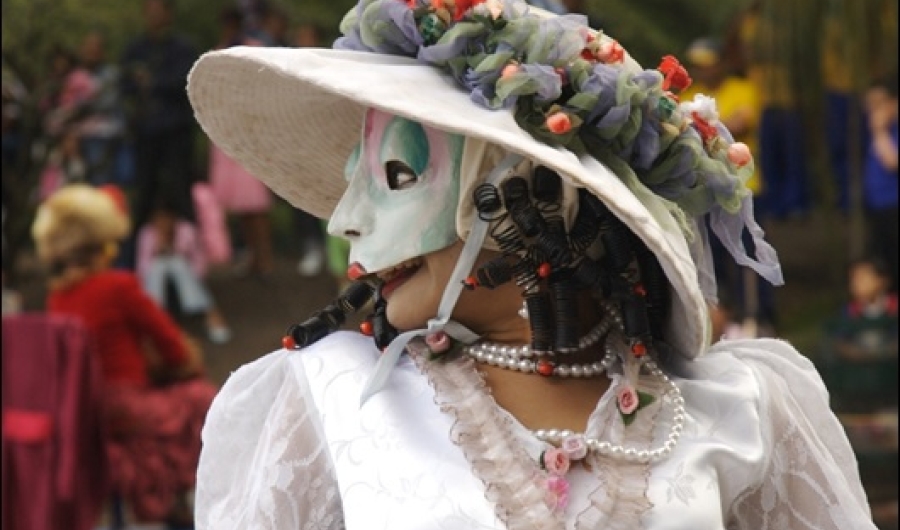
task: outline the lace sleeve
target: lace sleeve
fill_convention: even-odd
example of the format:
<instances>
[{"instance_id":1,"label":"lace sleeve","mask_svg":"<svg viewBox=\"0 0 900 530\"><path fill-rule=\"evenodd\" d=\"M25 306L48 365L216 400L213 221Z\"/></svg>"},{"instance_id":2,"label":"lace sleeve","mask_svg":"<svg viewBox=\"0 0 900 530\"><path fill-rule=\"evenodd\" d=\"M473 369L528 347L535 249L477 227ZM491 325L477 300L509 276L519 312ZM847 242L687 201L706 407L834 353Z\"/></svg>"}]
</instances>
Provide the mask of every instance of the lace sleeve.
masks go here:
<instances>
[{"instance_id":1,"label":"lace sleeve","mask_svg":"<svg viewBox=\"0 0 900 530\"><path fill-rule=\"evenodd\" d=\"M801 529L820 530L875 529L859 476L856 459L842 427L830 409L827 390L811 362L783 341L760 339L734 349L734 354L754 369L762 391L761 430L769 455L756 486L740 495L732 508L732 530L760 530Z\"/></svg>"},{"instance_id":2,"label":"lace sleeve","mask_svg":"<svg viewBox=\"0 0 900 530\"><path fill-rule=\"evenodd\" d=\"M208 414L202 435L203 445L199 466L195 501L197 528L215 530L271 529L335 529L344 527L340 498L333 467L324 437L318 413L308 387L302 364L283 350L271 354L241 368L231 376L217 396Z\"/></svg>"}]
</instances>

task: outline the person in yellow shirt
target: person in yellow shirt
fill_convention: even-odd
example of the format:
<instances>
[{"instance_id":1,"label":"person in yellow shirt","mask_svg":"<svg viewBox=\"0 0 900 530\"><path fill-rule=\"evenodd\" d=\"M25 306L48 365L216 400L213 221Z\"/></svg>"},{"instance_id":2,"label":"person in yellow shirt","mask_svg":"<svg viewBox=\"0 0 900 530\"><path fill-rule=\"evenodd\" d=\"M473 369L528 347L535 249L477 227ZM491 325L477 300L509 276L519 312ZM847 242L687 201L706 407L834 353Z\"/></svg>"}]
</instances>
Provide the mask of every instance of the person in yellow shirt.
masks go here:
<instances>
[{"instance_id":1,"label":"person in yellow shirt","mask_svg":"<svg viewBox=\"0 0 900 530\"><path fill-rule=\"evenodd\" d=\"M756 85L744 77L730 73L719 41L709 38L702 38L693 42L686 51L685 58L693 83L679 96L682 101L691 101L698 93L714 98L721 122L730 130L736 141L745 142L754 154L758 154L758 140L761 110L761 99ZM774 291L763 282L757 282L748 269L743 268L726 259L727 251L717 242L711 242L717 275L720 280L720 299L732 301L731 317L738 326L743 336L765 336L774 334L775 316ZM746 184L757 198L763 189L758 166ZM745 232L743 240L747 248L753 251L752 239ZM755 207L760 202L754 199Z\"/></svg>"},{"instance_id":2,"label":"person in yellow shirt","mask_svg":"<svg viewBox=\"0 0 900 530\"><path fill-rule=\"evenodd\" d=\"M774 218L805 217L810 207L810 178L806 150L806 134L783 48L783 34L791 29L783 26L788 22L779 7L770 2L755 1L736 18L735 27L744 58L743 64L747 78L758 89L760 114L759 123L759 149L756 159L764 185L756 201L756 214L762 218Z\"/></svg>"},{"instance_id":3,"label":"person in yellow shirt","mask_svg":"<svg viewBox=\"0 0 900 530\"><path fill-rule=\"evenodd\" d=\"M756 86L744 77L729 74L727 67L722 58L721 46L718 41L708 38L702 38L693 42L687 50L685 57L693 83L679 95L682 101L689 101L697 94L703 94L715 99L721 122L730 130L736 141L744 142L755 155L758 151L758 139L760 116L760 97ZM761 185L758 167L746 185L756 194L760 193Z\"/></svg>"}]
</instances>

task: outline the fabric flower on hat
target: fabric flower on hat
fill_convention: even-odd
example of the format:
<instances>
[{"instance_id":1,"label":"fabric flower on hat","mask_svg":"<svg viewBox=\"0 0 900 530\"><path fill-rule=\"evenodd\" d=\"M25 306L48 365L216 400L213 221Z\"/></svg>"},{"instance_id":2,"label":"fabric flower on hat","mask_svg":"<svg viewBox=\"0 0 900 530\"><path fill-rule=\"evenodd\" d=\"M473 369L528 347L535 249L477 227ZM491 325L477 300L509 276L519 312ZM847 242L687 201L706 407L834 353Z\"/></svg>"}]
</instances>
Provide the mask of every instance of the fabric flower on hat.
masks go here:
<instances>
[{"instance_id":1,"label":"fabric flower on hat","mask_svg":"<svg viewBox=\"0 0 900 530\"><path fill-rule=\"evenodd\" d=\"M624 182L638 182L660 197L689 240L697 224L687 219L711 214L711 228L738 262L750 266L775 284L783 283L779 267L753 218L746 185L749 164L744 156L728 158L727 147L734 141L719 121L713 100L701 100L686 108L674 106L675 94L691 85L691 77L675 56L665 56L656 69L640 70L618 43L589 28L586 17L579 15L547 17L535 15L523 0L362 0L344 20L334 48L402 55L441 68L459 82L475 104L491 109L512 109L517 124L535 138L555 146L564 147L577 155L588 154L605 164ZM740 236L747 228L759 250L756 258L748 257Z\"/></svg>"}]
</instances>

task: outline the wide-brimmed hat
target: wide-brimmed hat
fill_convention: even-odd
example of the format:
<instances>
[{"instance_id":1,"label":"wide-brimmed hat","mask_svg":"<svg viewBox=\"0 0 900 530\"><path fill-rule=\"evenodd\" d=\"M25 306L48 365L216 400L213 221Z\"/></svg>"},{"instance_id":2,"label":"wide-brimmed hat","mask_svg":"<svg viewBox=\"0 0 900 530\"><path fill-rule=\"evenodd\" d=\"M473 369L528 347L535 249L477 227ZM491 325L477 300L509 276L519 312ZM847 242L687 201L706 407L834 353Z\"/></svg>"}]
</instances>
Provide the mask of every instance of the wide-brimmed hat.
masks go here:
<instances>
[{"instance_id":1,"label":"wide-brimmed hat","mask_svg":"<svg viewBox=\"0 0 900 530\"><path fill-rule=\"evenodd\" d=\"M374 108L442 130L485 141L557 171L565 181L590 190L649 247L659 260L675 292L667 339L676 350L690 358L702 353L708 344L709 320L694 255L700 256L701 229L689 219L698 213L691 211L699 202L726 203L714 190L693 186L688 193L660 180L658 175L686 173L677 161L666 167L651 167L648 173L674 192L668 198L653 190L625 162L608 159L602 163L572 135L581 115L570 108L554 108L544 113L565 115L562 129L549 129L545 117L525 116L513 108L516 98L532 97L535 102L554 90L541 84L555 75L587 75L591 78L577 80L585 86L595 82L613 88L600 95L613 107L612 114L626 114L611 126L639 137L650 132L628 118L633 107L646 106L647 87L661 85L663 73L641 70L614 42L588 29L578 17L553 17L513 0L483 8L474 24L491 25L504 18L537 24L520 28L520 32L547 30L545 47L552 56L558 46L579 46L597 55L612 54L611 64L597 74L516 63L511 71L502 64L480 68L481 78L454 62L453 50L469 42L478 27L454 37L450 33L461 24L448 23L427 54L429 37L417 33L415 18L420 12L397 0L378 0L362 5L344 21L345 40L337 45L356 49L298 49L239 47L204 54L189 75L188 92L198 121L211 140L291 204L320 217L328 217L345 190L344 165L359 140L365 109ZM732 214L740 210L743 177L731 169ZM393 22L395 30L374 36L368 35L369 16ZM697 133L684 147L686 158L702 146ZM642 146L621 145L640 159ZM664 126L690 128L679 121ZM561 34L565 42L551 42ZM484 178L468 174L462 178Z\"/></svg>"}]
</instances>

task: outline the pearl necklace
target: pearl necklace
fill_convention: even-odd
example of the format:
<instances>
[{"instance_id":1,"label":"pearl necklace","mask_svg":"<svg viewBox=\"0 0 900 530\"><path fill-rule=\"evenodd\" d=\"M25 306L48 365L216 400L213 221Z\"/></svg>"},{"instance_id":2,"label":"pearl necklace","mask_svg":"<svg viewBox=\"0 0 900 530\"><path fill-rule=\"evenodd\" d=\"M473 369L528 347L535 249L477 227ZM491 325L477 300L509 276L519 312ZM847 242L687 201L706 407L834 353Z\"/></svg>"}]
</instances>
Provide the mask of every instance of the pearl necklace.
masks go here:
<instances>
[{"instance_id":1,"label":"pearl necklace","mask_svg":"<svg viewBox=\"0 0 900 530\"><path fill-rule=\"evenodd\" d=\"M577 364L561 364L544 359L538 360L531 360L537 354L532 351L529 345L514 346L485 342L481 342L464 347L464 352L478 362L526 373L537 373L544 376L585 378L600 375L617 359L615 353L608 350L606 355L600 362ZM581 351L597 343L602 337L606 335L614 324L621 326L621 318L616 311L609 309L606 318L602 319L593 329L580 339L578 347L572 351Z\"/></svg>"},{"instance_id":2,"label":"pearl necklace","mask_svg":"<svg viewBox=\"0 0 900 530\"><path fill-rule=\"evenodd\" d=\"M615 354L607 353L600 362L577 364L558 364L550 361L525 359L512 355L506 355L499 353L492 353L488 350L467 347L463 350L477 362L483 363L507 369L520 371L526 373L536 373L545 376L585 378L599 375L605 372L616 360Z\"/></svg>"},{"instance_id":3,"label":"pearl necklace","mask_svg":"<svg viewBox=\"0 0 900 530\"><path fill-rule=\"evenodd\" d=\"M684 400L678 387L652 360L647 360L642 363L648 370L651 375L664 384L666 388L661 397L669 400L673 407L672 425L665 441L659 446L650 450L641 450L587 437L569 430L543 429L532 431L533 435L540 440L554 445L558 445L567 438L574 436L582 437L589 451L620 461L635 463L646 463L660 461L667 458L675 448L684 428L685 415Z\"/></svg>"}]
</instances>

